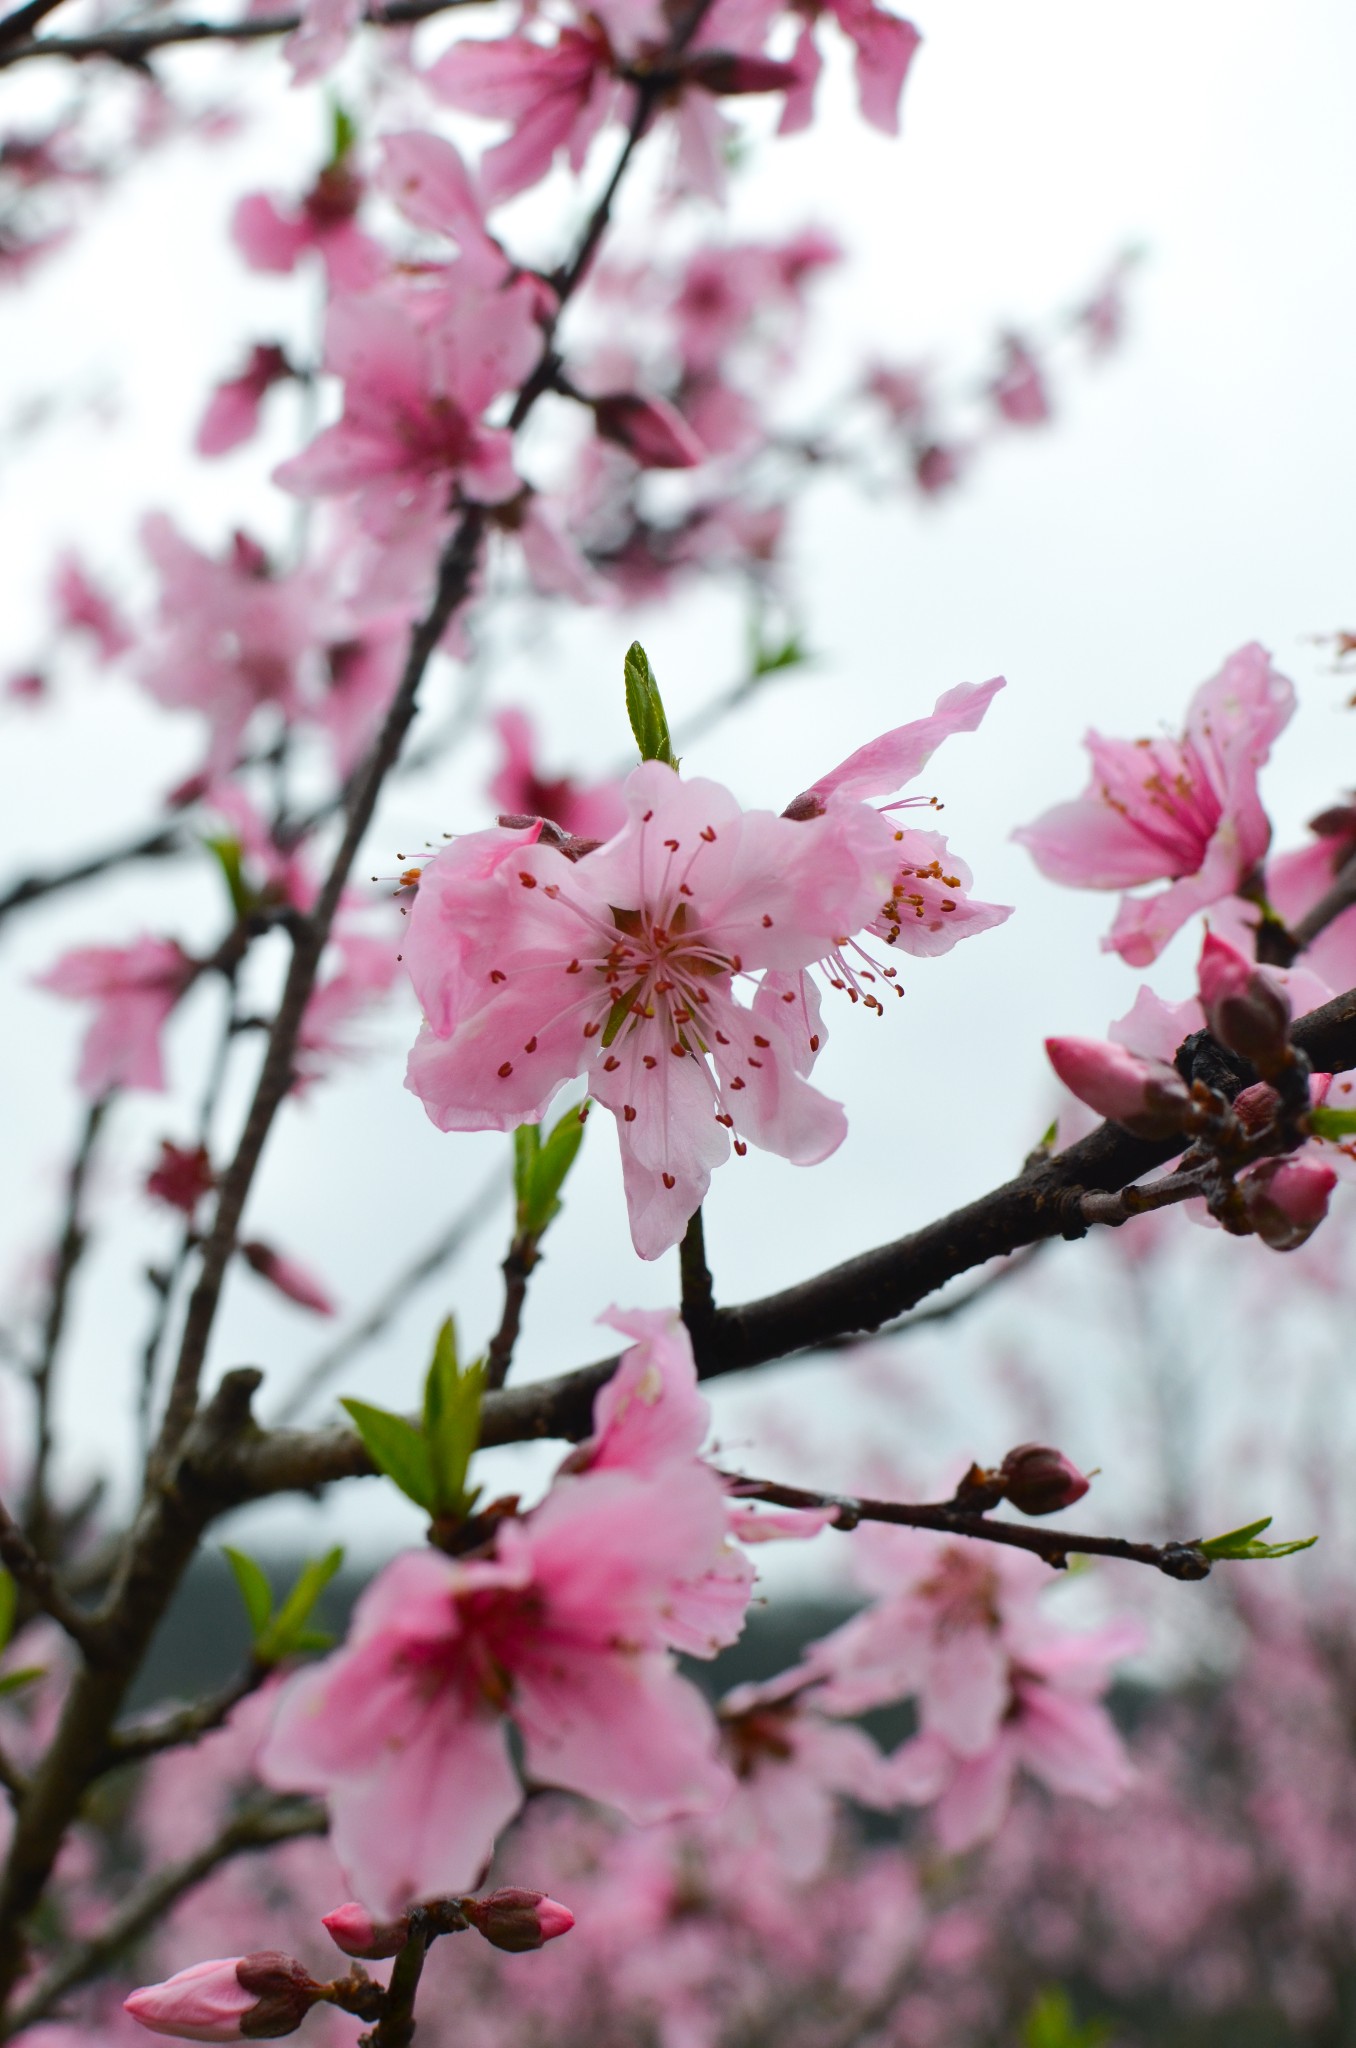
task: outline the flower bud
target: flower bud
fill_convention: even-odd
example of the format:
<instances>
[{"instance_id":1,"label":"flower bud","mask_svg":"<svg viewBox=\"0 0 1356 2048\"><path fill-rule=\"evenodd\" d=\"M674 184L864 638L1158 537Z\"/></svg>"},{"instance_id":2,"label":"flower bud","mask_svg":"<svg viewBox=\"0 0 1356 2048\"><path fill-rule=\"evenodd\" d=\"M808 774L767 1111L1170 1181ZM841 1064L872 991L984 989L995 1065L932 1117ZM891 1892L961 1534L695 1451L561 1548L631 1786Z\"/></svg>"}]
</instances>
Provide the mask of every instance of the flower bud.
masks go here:
<instances>
[{"instance_id":1,"label":"flower bud","mask_svg":"<svg viewBox=\"0 0 1356 2048\"><path fill-rule=\"evenodd\" d=\"M795 63L758 56L750 56L722 50L703 50L685 60L683 70L686 81L716 96L730 96L792 90L801 83L801 71Z\"/></svg>"},{"instance_id":2,"label":"flower bud","mask_svg":"<svg viewBox=\"0 0 1356 2048\"><path fill-rule=\"evenodd\" d=\"M1016 1447L1007 1454L1000 1469L1006 1499L1024 1515L1038 1517L1053 1513L1072 1504L1089 1491L1089 1481L1062 1452L1052 1447L1031 1443Z\"/></svg>"},{"instance_id":3,"label":"flower bud","mask_svg":"<svg viewBox=\"0 0 1356 2048\"><path fill-rule=\"evenodd\" d=\"M666 401L630 393L614 393L591 401L599 436L624 448L643 468L672 469L696 467L708 460L708 451L680 413Z\"/></svg>"},{"instance_id":4,"label":"flower bud","mask_svg":"<svg viewBox=\"0 0 1356 2048\"><path fill-rule=\"evenodd\" d=\"M574 1924L574 1916L567 1907L536 1891L509 1887L499 1889L480 1899L462 1898L459 1904L468 1921L493 1945L508 1952L522 1952L540 1948L548 1941L568 1932Z\"/></svg>"},{"instance_id":5,"label":"flower bud","mask_svg":"<svg viewBox=\"0 0 1356 2048\"><path fill-rule=\"evenodd\" d=\"M263 1951L240 1958L208 1960L180 1972L163 1983L135 1990L124 2002L126 2012L149 2031L178 2038L204 2042L275 2038L295 2031L321 1990L298 1961L278 1951Z\"/></svg>"},{"instance_id":6,"label":"flower bud","mask_svg":"<svg viewBox=\"0 0 1356 2048\"><path fill-rule=\"evenodd\" d=\"M318 1280L296 1261L286 1257L261 1241L245 1241L239 1245L240 1253L252 1270L295 1303L316 1313L331 1316L336 1313L335 1303Z\"/></svg>"},{"instance_id":7,"label":"flower bud","mask_svg":"<svg viewBox=\"0 0 1356 2048\"><path fill-rule=\"evenodd\" d=\"M407 1915L390 1922L378 1922L366 1908L355 1902L350 1902L321 1917L322 1923L338 1948L347 1955L362 1960L386 1959L398 1953L408 1938L409 1920Z\"/></svg>"},{"instance_id":8,"label":"flower bud","mask_svg":"<svg viewBox=\"0 0 1356 2048\"><path fill-rule=\"evenodd\" d=\"M1146 1059L1116 1044L1079 1038L1047 1038L1046 1052L1056 1073L1073 1094L1103 1117L1119 1124L1136 1136L1147 1139L1167 1138L1183 1132L1191 1102L1190 1089L1175 1069L1159 1061Z\"/></svg>"},{"instance_id":9,"label":"flower bud","mask_svg":"<svg viewBox=\"0 0 1356 2048\"><path fill-rule=\"evenodd\" d=\"M1265 1079L1285 1063L1291 1014L1289 1001L1277 982L1225 941L1207 932L1198 967L1199 994L1211 1034L1229 1050L1253 1063Z\"/></svg>"},{"instance_id":10,"label":"flower bud","mask_svg":"<svg viewBox=\"0 0 1356 2048\"><path fill-rule=\"evenodd\" d=\"M1299 1153L1265 1160L1238 1177L1236 1186L1243 1203L1243 1213L1253 1232L1268 1246L1279 1251L1293 1250L1304 1243L1327 1214L1329 1198L1338 1177L1328 1165Z\"/></svg>"}]
</instances>

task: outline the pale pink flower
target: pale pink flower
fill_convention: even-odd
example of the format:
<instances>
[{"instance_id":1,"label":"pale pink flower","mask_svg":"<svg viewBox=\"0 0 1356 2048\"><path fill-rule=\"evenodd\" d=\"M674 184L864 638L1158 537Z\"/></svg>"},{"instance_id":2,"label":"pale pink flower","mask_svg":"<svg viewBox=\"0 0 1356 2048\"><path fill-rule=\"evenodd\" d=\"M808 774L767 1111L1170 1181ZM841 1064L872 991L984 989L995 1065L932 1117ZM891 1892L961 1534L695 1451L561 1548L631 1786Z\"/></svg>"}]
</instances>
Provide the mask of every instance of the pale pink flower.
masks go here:
<instances>
[{"instance_id":1,"label":"pale pink flower","mask_svg":"<svg viewBox=\"0 0 1356 2048\"><path fill-rule=\"evenodd\" d=\"M456 1560L431 1549L399 1556L363 1594L345 1647L291 1681L261 1763L270 1783L328 1794L334 1847L360 1898L379 1917L393 1917L418 1898L471 1890L523 1796L509 1753L508 1722L517 1726L528 1776L613 1805L639 1824L712 1807L726 1798L730 1780L714 1753L715 1722L700 1696L672 1667L670 1606L723 1539L723 1503L718 1482L695 1465L667 1470L662 1498L628 1471L606 1471L561 1480L531 1515L499 1525L493 1557Z\"/></svg>"},{"instance_id":2,"label":"pale pink flower","mask_svg":"<svg viewBox=\"0 0 1356 2048\"><path fill-rule=\"evenodd\" d=\"M799 10L807 17L793 59L799 78L798 87L788 92L780 129L783 134L801 130L810 124L821 61L815 42L815 23L828 14L854 45L859 104L864 120L891 136L899 131L899 109L906 77L921 37L912 24L867 0L799 0Z\"/></svg>"},{"instance_id":3,"label":"pale pink flower","mask_svg":"<svg viewBox=\"0 0 1356 2048\"><path fill-rule=\"evenodd\" d=\"M886 1760L864 1730L826 1718L798 1700L778 1700L773 1687L740 1686L720 1703L721 1730L737 1782L736 1794L718 1818L722 1835L745 1847L747 1839L771 1845L784 1875L794 1883L808 1883L819 1877L827 1864L843 1799L882 1811L898 1804Z\"/></svg>"},{"instance_id":4,"label":"pale pink flower","mask_svg":"<svg viewBox=\"0 0 1356 2048\"><path fill-rule=\"evenodd\" d=\"M568 1467L578 1471L624 1470L644 1479L657 1479L671 1463L688 1464L697 1456L709 1430L710 1405L699 1393L690 1337L680 1318L668 1311L623 1311L613 1307L599 1320L635 1340L594 1402L592 1434L569 1456Z\"/></svg>"},{"instance_id":5,"label":"pale pink flower","mask_svg":"<svg viewBox=\"0 0 1356 2048\"><path fill-rule=\"evenodd\" d=\"M357 227L356 218L364 192L364 183L346 157L325 166L310 189L295 206L285 208L265 193L248 194L239 201L232 222L232 237L251 268L268 273L290 273L305 253L320 255L332 290L352 292L370 289L388 273L389 259L379 244Z\"/></svg>"},{"instance_id":6,"label":"pale pink flower","mask_svg":"<svg viewBox=\"0 0 1356 2048\"><path fill-rule=\"evenodd\" d=\"M653 1258L676 1243L728 1150L728 1131L799 1164L814 1163L836 1148L846 1130L843 1112L801 1079L794 1023L775 1001L746 1008L734 999L735 980L769 968L793 975L870 917L883 892L890 835L868 806L841 802L805 825L741 809L729 792L709 781L684 781L662 764L647 761L627 777L628 824L603 847L573 862L538 837L540 830L482 832L457 841L424 868L405 953L428 1022L410 1056L407 1082L443 1129L507 1129L542 1115L560 1084L578 1074L617 1117L633 1239L642 1257Z\"/></svg>"},{"instance_id":7,"label":"pale pink flower","mask_svg":"<svg viewBox=\"0 0 1356 2048\"><path fill-rule=\"evenodd\" d=\"M1170 887L1153 897L1125 897L1103 948L1118 951L1132 966L1147 966L1191 915L1233 894L1262 859L1270 840L1270 825L1258 795L1257 775L1294 708L1294 687L1273 668L1264 649L1253 643L1231 656L1220 673L1195 692L1182 741L1112 741L1090 732L1085 743L1093 760L1094 778L1081 798L1056 807L1016 834L1048 877L1073 886L1123 890L1156 879L1168 879Z\"/></svg>"},{"instance_id":8,"label":"pale pink flower","mask_svg":"<svg viewBox=\"0 0 1356 2048\"><path fill-rule=\"evenodd\" d=\"M528 279L502 290L459 289L454 293L401 301L391 292L335 301L329 313L326 343L326 367L344 379L344 416L275 472L275 481L303 498L361 492L364 517L373 531L434 522L447 510L453 483L469 496L490 503L513 496L518 488L509 433L482 425L481 414L496 396L522 382L540 355L540 334L534 316L539 297Z\"/></svg>"},{"instance_id":9,"label":"pale pink flower","mask_svg":"<svg viewBox=\"0 0 1356 2048\"><path fill-rule=\"evenodd\" d=\"M84 1039L76 1083L88 1097L97 1098L116 1086L163 1091L165 1078L160 1038L166 1021L197 972L195 964L175 941L144 937L125 947L87 947L69 952L35 980L36 985L69 1000L92 1002L96 1007Z\"/></svg>"},{"instance_id":10,"label":"pale pink flower","mask_svg":"<svg viewBox=\"0 0 1356 2048\"><path fill-rule=\"evenodd\" d=\"M526 713L513 706L495 714L492 720L504 750L502 763L488 786L488 794L502 814L514 817L547 819L579 839L607 839L620 830L626 819L626 806L618 780L583 787L568 777L545 777L536 765L536 745L533 726Z\"/></svg>"},{"instance_id":11,"label":"pale pink flower","mask_svg":"<svg viewBox=\"0 0 1356 2048\"><path fill-rule=\"evenodd\" d=\"M613 76L614 52L606 31L595 15L583 27L563 27L550 45L517 35L493 41L459 40L424 73L425 82L438 100L463 112L514 124L511 135L485 152L480 176L489 203L494 204L543 179L559 152L564 152L571 169L578 173L593 137L631 91Z\"/></svg>"}]
</instances>

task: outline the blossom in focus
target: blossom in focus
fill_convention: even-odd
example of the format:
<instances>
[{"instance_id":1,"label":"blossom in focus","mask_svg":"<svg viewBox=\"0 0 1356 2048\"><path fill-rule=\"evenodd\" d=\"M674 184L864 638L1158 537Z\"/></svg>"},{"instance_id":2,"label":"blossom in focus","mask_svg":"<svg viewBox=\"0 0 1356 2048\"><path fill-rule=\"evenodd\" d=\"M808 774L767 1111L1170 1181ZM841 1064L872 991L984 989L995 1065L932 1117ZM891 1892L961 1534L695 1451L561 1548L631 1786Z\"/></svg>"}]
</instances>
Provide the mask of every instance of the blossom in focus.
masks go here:
<instances>
[{"instance_id":1,"label":"blossom in focus","mask_svg":"<svg viewBox=\"0 0 1356 2048\"><path fill-rule=\"evenodd\" d=\"M626 820L626 807L619 781L610 781L591 786L581 786L568 777L544 777L538 768L534 730L528 714L514 706L496 713L491 720L503 747L502 763L488 786L488 795L503 814L518 818L545 818L576 838L605 840L621 829Z\"/></svg>"},{"instance_id":2,"label":"blossom in focus","mask_svg":"<svg viewBox=\"0 0 1356 2048\"><path fill-rule=\"evenodd\" d=\"M719 1805L729 1790L729 1777L715 1755L715 1724L700 1694L672 1668L670 1608L724 1540L723 1498L715 1476L695 1466L666 1472L662 1496L630 1472L608 1471L561 1479L531 1514L499 1525L493 1556L455 1560L430 1549L401 1555L361 1597L347 1644L291 1682L261 1759L270 1783L328 1794L334 1847L360 1899L377 1917L392 1918L418 1898L468 1891L524 1797L509 1752L508 1723L518 1729L527 1776L614 1805L638 1824Z\"/></svg>"},{"instance_id":3,"label":"blossom in focus","mask_svg":"<svg viewBox=\"0 0 1356 2048\"><path fill-rule=\"evenodd\" d=\"M1330 1197L1339 1177L1333 1167L1306 1147L1296 1153L1262 1160L1239 1176L1236 1185L1242 1199L1244 1214L1252 1231L1273 1250L1290 1251L1304 1244L1327 1215Z\"/></svg>"},{"instance_id":4,"label":"blossom in focus","mask_svg":"<svg viewBox=\"0 0 1356 2048\"><path fill-rule=\"evenodd\" d=\"M196 965L176 942L146 936L125 947L85 947L68 952L35 981L35 985L70 1000L91 1002L96 1006L83 1043L76 1083L88 1097L97 1098L116 1086L163 1091L165 1080L160 1035L170 1014L197 972Z\"/></svg>"},{"instance_id":5,"label":"blossom in focus","mask_svg":"<svg viewBox=\"0 0 1356 2048\"><path fill-rule=\"evenodd\" d=\"M1150 897L1125 896L1105 945L1138 968L1150 964L1178 929L1196 912L1234 894L1261 860L1270 842L1270 825L1258 795L1257 774L1294 709L1294 687L1273 668L1265 650L1254 642L1238 651L1193 697L1182 740L1114 741L1090 732L1085 741L1093 762L1093 779L1080 799L1057 806L1015 834L1049 878L1078 888L1127 889L1161 878L1170 887Z\"/></svg>"},{"instance_id":6,"label":"blossom in focus","mask_svg":"<svg viewBox=\"0 0 1356 2048\"><path fill-rule=\"evenodd\" d=\"M427 1020L410 1057L407 1081L440 1129L506 1129L540 1118L561 1083L579 1074L617 1118L633 1240L642 1257L654 1258L677 1242L735 1136L801 1164L815 1163L835 1149L846 1129L842 1110L805 1083L796 1020L775 999L748 1009L735 999L735 983L768 968L794 975L868 920L887 891L890 834L870 807L844 801L805 824L742 810L728 791L708 780L683 781L663 763L645 762L626 779L627 825L602 847L573 862L540 838L540 827L482 832L456 841L424 868L404 952Z\"/></svg>"}]
</instances>

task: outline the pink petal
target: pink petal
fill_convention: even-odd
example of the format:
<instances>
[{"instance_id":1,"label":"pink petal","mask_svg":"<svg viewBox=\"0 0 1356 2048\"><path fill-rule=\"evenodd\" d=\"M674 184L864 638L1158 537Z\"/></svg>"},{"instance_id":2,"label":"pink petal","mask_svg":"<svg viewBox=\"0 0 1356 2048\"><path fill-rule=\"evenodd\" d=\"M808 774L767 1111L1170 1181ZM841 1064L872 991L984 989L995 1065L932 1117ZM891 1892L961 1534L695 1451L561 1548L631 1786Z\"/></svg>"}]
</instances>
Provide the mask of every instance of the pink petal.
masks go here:
<instances>
[{"instance_id":1,"label":"pink petal","mask_svg":"<svg viewBox=\"0 0 1356 2048\"><path fill-rule=\"evenodd\" d=\"M797 804L810 797L822 807L832 792L858 798L890 794L917 778L938 747L953 734L977 729L995 695L1006 685L1001 676L981 685L960 685L942 694L929 717L905 724L864 745L803 793Z\"/></svg>"}]
</instances>

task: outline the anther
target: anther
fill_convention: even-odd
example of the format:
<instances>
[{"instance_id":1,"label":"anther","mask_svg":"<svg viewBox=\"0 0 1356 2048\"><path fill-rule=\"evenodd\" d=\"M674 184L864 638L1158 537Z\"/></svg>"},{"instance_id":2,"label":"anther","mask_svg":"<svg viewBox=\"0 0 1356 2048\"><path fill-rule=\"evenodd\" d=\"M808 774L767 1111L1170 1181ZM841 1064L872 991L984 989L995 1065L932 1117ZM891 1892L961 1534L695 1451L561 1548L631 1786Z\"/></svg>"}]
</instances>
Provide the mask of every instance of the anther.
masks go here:
<instances>
[{"instance_id":1,"label":"anther","mask_svg":"<svg viewBox=\"0 0 1356 2048\"><path fill-rule=\"evenodd\" d=\"M620 1062L615 1055L609 1054L608 1058L603 1062L603 1067L605 1072L612 1072L618 1069Z\"/></svg>"},{"instance_id":2,"label":"anther","mask_svg":"<svg viewBox=\"0 0 1356 2048\"><path fill-rule=\"evenodd\" d=\"M715 829L708 825L701 830L700 837L706 842L711 843L715 841L717 836Z\"/></svg>"},{"instance_id":3,"label":"anther","mask_svg":"<svg viewBox=\"0 0 1356 2048\"><path fill-rule=\"evenodd\" d=\"M637 1112L634 1106L627 1104L623 1108L623 1112L624 1120L628 1123L635 1121Z\"/></svg>"},{"instance_id":4,"label":"anther","mask_svg":"<svg viewBox=\"0 0 1356 2048\"><path fill-rule=\"evenodd\" d=\"M761 1049L768 1049L770 1045L770 1041L761 1035L755 1034L753 1042Z\"/></svg>"},{"instance_id":5,"label":"anther","mask_svg":"<svg viewBox=\"0 0 1356 2048\"><path fill-rule=\"evenodd\" d=\"M675 1187L676 1183L675 1177L667 1172L662 1172L661 1177L665 1188L671 1190Z\"/></svg>"},{"instance_id":6,"label":"anther","mask_svg":"<svg viewBox=\"0 0 1356 2048\"><path fill-rule=\"evenodd\" d=\"M507 978L503 971L495 969L491 970L489 978L492 984L501 984L505 982Z\"/></svg>"},{"instance_id":7,"label":"anther","mask_svg":"<svg viewBox=\"0 0 1356 2048\"><path fill-rule=\"evenodd\" d=\"M499 1078L507 1078L511 1075L513 1070L511 1062L505 1061L498 1069L498 1074Z\"/></svg>"},{"instance_id":8,"label":"anther","mask_svg":"<svg viewBox=\"0 0 1356 2048\"><path fill-rule=\"evenodd\" d=\"M535 1035L525 1043L524 1051L529 1054L534 1053L537 1048L538 1041Z\"/></svg>"},{"instance_id":9,"label":"anther","mask_svg":"<svg viewBox=\"0 0 1356 2048\"><path fill-rule=\"evenodd\" d=\"M520 871L519 879L521 884L527 888L534 888L537 886L536 877L525 871Z\"/></svg>"}]
</instances>

